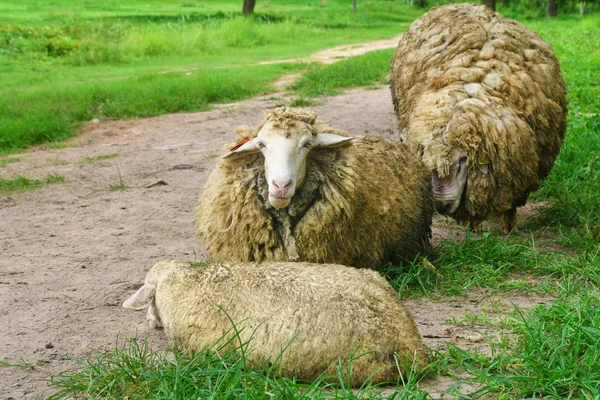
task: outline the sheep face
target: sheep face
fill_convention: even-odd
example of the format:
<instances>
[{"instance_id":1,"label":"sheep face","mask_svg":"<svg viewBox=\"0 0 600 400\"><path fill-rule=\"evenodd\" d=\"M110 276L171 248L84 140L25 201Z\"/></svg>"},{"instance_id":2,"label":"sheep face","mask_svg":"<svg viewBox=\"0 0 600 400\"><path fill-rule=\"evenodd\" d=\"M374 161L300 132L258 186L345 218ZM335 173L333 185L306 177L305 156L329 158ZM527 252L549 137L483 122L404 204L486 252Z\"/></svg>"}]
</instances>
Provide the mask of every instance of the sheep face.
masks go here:
<instances>
[{"instance_id":1,"label":"sheep face","mask_svg":"<svg viewBox=\"0 0 600 400\"><path fill-rule=\"evenodd\" d=\"M432 188L435 205L436 210L441 214L445 215L453 213L460 205L462 196L467 184L467 175L468 160L466 154L461 151L453 151L451 158L451 162L449 166L447 174L442 174L435 167L432 171Z\"/></svg>"},{"instance_id":2,"label":"sheep face","mask_svg":"<svg viewBox=\"0 0 600 400\"><path fill-rule=\"evenodd\" d=\"M272 121L266 122L262 127L255 138L236 149L225 155L224 158L228 158L235 154L261 152L264 158L265 176L268 186L268 201L274 207L279 209L287 207L295 193L303 185L306 174L306 159L311 149L321 147L339 147L352 140L352 138L331 134L313 134L310 125L301 121L289 120L285 125L280 122Z\"/></svg>"}]
</instances>

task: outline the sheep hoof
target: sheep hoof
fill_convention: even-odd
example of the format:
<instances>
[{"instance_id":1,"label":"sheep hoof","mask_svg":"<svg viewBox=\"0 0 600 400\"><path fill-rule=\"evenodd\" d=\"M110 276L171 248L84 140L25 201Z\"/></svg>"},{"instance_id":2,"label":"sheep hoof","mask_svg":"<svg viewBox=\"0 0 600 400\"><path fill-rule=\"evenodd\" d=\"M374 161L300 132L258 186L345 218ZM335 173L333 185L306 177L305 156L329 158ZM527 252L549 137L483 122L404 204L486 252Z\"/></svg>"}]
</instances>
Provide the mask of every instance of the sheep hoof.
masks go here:
<instances>
[{"instance_id":1,"label":"sheep hoof","mask_svg":"<svg viewBox=\"0 0 600 400\"><path fill-rule=\"evenodd\" d=\"M481 233L482 229L482 221L476 220L468 220L467 223L467 228L469 232Z\"/></svg>"}]
</instances>

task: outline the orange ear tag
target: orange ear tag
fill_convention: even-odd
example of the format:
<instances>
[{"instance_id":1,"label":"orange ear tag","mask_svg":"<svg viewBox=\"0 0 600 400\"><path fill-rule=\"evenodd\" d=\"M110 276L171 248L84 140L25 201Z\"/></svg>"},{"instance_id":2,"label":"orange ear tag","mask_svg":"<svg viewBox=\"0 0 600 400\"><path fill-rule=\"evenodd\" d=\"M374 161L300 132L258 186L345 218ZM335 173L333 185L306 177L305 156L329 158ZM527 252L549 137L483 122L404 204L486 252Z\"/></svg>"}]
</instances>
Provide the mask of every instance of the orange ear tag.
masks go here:
<instances>
[{"instance_id":1,"label":"orange ear tag","mask_svg":"<svg viewBox=\"0 0 600 400\"><path fill-rule=\"evenodd\" d=\"M251 139L247 138L249 137L244 137L240 143L235 145L231 148L230 147L230 151L232 151L236 150Z\"/></svg>"}]
</instances>

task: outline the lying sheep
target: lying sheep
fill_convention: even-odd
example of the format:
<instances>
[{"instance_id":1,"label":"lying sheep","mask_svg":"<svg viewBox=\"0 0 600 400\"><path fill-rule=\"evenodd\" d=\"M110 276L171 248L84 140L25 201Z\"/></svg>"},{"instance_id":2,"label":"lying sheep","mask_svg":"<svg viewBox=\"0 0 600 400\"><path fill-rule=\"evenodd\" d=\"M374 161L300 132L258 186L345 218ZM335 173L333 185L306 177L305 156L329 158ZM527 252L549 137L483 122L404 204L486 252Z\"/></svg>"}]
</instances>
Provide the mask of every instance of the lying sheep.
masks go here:
<instances>
[{"instance_id":1,"label":"lying sheep","mask_svg":"<svg viewBox=\"0 0 600 400\"><path fill-rule=\"evenodd\" d=\"M315 113L281 107L265 113L265 119L256 130L241 131L238 143L226 154L208 179L200 198L196 221L198 235L214 261L304 261L341 264L359 267L378 268L388 260L411 259L428 248L433 205L428 171L404 143L376 137L351 137L317 120Z\"/></svg>"},{"instance_id":2,"label":"lying sheep","mask_svg":"<svg viewBox=\"0 0 600 400\"><path fill-rule=\"evenodd\" d=\"M411 316L399 300L397 294L377 272L335 265L280 262L246 263L217 263L197 268L185 262L170 261L157 263L148 273L144 285L122 305L127 308L141 309L149 306L148 319L152 327L163 326L167 337L183 348L197 350L229 343L233 345L249 342L246 352L247 361L251 367L259 368L267 362L277 363L283 375L309 381L317 379L321 374L334 375L339 362L344 366L340 370L345 373L350 369L345 365L352 356L351 383L358 386L373 376L373 382L397 381L400 373L405 374L405 366L421 368L427 363L427 352ZM240 338L235 338L232 322L236 324Z\"/></svg>"},{"instance_id":3,"label":"lying sheep","mask_svg":"<svg viewBox=\"0 0 600 400\"><path fill-rule=\"evenodd\" d=\"M558 61L549 45L542 38L519 23L505 18L482 5L459 4L436 7L413 23L401 38L392 62L391 81L392 96L400 128L410 142L419 144L423 150L422 160L432 173L433 193L437 211L474 226L485 220L502 213L504 230L507 234L517 222L516 208L525 204L529 193L537 188L550 171L563 141L567 112L566 89Z\"/></svg>"}]
</instances>

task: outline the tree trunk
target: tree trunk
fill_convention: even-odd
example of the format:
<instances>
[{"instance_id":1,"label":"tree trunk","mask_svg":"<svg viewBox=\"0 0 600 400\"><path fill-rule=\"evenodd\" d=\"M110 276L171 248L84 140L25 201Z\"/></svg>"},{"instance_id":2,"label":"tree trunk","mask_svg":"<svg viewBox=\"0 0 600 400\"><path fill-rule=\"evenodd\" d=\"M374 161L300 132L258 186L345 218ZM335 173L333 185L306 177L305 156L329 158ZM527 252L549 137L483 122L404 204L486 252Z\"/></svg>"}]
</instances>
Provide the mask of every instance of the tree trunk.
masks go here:
<instances>
[{"instance_id":1,"label":"tree trunk","mask_svg":"<svg viewBox=\"0 0 600 400\"><path fill-rule=\"evenodd\" d=\"M483 4L487 6L493 10L494 12L496 8L496 0L483 0Z\"/></svg>"},{"instance_id":2,"label":"tree trunk","mask_svg":"<svg viewBox=\"0 0 600 400\"><path fill-rule=\"evenodd\" d=\"M549 17L555 17L557 13L557 9L556 2L555 0L547 0L547 11L546 16Z\"/></svg>"},{"instance_id":3,"label":"tree trunk","mask_svg":"<svg viewBox=\"0 0 600 400\"><path fill-rule=\"evenodd\" d=\"M581 0L580 2L579 13L580 17L583 17L584 13L584 1Z\"/></svg>"},{"instance_id":4,"label":"tree trunk","mask_svg":"<svg viewBox=\"0 0 600 400\"><path fill-rule=\"evenodd\" d=\"M357 7L356 0L353 0L353 12L357 12Z\"/></svg>"},{"instance_id":5,"label":"tree trunk","mask_svg":"<svg viewBox=\"0 0 600 400\"><path fill-rule=\"evenodd\" d=\"M242 13L246 16L252 14L254 10L256 0L244 0Z\"/></svg>"}]
</instances>

